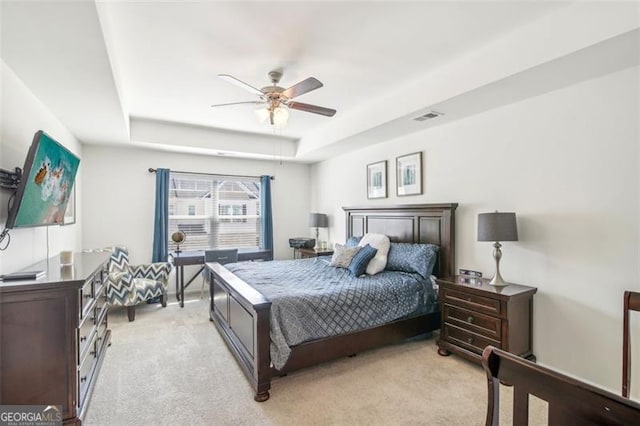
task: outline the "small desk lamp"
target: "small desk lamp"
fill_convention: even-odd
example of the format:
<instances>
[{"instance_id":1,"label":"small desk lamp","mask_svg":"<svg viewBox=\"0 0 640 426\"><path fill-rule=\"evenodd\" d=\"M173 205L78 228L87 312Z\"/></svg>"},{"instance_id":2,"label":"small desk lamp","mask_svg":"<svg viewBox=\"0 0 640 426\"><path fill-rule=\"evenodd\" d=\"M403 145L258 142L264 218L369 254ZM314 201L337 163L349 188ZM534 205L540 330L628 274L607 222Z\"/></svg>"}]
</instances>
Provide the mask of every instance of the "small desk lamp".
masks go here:
<instances>
[{"instance_id":1,"label":"small desk lamp","mask_svg":"<svg viewBox=\"0 0 640 426\"><path fill-rule=\"evenodd\" d=\"M173 233L171 237L173 242L176 243L176 249L175 251L178 255L181 251L180 248L180 244L183 244L186 239L186 234L182 231L177 231Z\"/></svg>"},{"instance_id":2,"label":"small desk lamp","mask_svg":"<svg viewBox=\"0 0 640 426\"><path fill-rule=\"evenodd\" d=\"M516 217L515 213L511 212L496 212L492 213L483 213L478 215L478 241L493 241L494 250L493 253L496 265L496 271L494 276L491 280L489 284L496 286L505 286L509 284L504 281L500 273L499 265L502 254L500 249L501 245L499 241L518 241Z\"/></svg>"},{"instance_id":3,"label":"small desk lamp","mask_svg":"<svg viewBox=\"0 0 640 426\"><path fill-rule=\"evenodd\" d=\"M315 249L317 250L320 248L319 239L319 228L324 228L328 227L328 218L326 214L318 213L311 213L309 217L309 227L316 227Z\"/></svg>"}]
</instances>

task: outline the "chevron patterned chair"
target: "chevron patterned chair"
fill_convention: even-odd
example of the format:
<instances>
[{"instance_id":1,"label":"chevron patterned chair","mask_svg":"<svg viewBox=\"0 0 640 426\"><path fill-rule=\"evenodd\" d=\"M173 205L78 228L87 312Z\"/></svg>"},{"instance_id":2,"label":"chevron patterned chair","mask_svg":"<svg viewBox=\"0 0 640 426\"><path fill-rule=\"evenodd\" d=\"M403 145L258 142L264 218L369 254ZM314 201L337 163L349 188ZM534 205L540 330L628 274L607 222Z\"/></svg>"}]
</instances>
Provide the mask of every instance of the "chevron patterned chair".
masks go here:
<instances>
[{"instance_id":1,"label":"chevron patterned chair","mask_svg":"<svg viewBox=\"0 0 640 426\"><path fill-rule=\"evenodd\" d=\"M129 262L128 249L121 247L116 247L111 255L107 285L107 299L110 306L126 306L129 321L135 321L135 305L159 296L163 307L166 307L168 278L171 270L171 263L161 262L131 266Z\"/></svg>"}]
</instances>

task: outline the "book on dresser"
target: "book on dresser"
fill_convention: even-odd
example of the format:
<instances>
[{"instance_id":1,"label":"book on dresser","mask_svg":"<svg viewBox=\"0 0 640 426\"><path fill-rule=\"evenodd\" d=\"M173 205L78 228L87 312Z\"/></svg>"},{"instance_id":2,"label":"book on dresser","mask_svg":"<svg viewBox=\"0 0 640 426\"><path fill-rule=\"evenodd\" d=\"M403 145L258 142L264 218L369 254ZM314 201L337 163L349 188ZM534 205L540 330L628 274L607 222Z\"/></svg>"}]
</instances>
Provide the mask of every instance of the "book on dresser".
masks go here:
<instances>
[{"instance_id":1,"label":"book on dresser","mask_svg":"<svg viewBox=\"0 0 640 426\"><path fill-rule=\"evenodd\" d=\"M22 271L1 275L0 276L0 281L28 280L33 280L41 278L47 274L44 270L39 270L37 271Z\"/></svg>"},{"instance_id":2,"label":"book on dresser","mask_svg":"<svg viewBox=\"0 0 640 426\"><path fill-rule=\"evenodd\" d=\"M108 328L106 289L109 253L81 253L75 255L73 265L61 265L59 257L51 258L25 268L25 271L45 271L45 276L38 279L0 282L0 405L61 405L63 424L80 424L85 415L93 388L95 384L110 340L111 332Z\"/></svg>"}]
</instances>

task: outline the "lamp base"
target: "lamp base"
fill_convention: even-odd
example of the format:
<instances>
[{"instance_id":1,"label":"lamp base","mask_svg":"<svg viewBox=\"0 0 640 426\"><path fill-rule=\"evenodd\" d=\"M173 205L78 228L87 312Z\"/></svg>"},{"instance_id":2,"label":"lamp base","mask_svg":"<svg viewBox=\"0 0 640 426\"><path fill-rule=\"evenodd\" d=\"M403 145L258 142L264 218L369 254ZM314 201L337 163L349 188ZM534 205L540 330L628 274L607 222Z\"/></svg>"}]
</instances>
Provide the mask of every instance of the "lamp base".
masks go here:
<instances>
[{"instance_id":1,"label":"lamp base","mask_svg":"<svg viewBox=\"0 0 640 426\"><path fill-rule=\"evenodd\" d=\"M319 233L319 229L320 228L316 227L315 238L315 244L314 248L317 252L318 251L320 250Z\"/></svg>"},{"instance_id":2,"label":"lamp base","mask_svg":"<svg viewBox=\"0 0 640 426\"><path fill-rule=\"evenodd\" d=\"M499 264L502 256L501 249L501 245L499 242L495 242L493 246L494 246L494 250L493 254L496 266L496 272L489 284L497 287L501 287L509 285L509 283L505 282L500 273Z\"/></svg>"},{"instance_id":3,"label":"lamp base","mask_svg":"<svg viewBox=\"0 0 640 426\"><path fill-rule=\"evenodd\" d=\"M497 287L501 287L509 285L509 283L504 281L499 272L497 273L496 273L489 283L489 284Z\"/></svg>"}]
</instances>

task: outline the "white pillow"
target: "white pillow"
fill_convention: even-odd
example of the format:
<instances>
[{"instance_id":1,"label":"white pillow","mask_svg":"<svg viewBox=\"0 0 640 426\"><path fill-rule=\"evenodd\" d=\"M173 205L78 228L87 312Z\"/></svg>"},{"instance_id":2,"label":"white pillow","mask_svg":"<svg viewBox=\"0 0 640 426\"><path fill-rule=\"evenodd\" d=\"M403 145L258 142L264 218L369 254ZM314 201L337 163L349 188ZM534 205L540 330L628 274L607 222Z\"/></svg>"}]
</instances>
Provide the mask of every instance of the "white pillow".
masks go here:
<instances>
[{"instance_id":1,"label":"white pillow","mask_svg":"<svg viewBox=\"0 0 640 426\"><path fill-rule=\"evenodd\" d=\"M387 262L387 258L390 246L390 240L386 235L380 234L366 234L359 242L358 246L363 247L368 244L377 249L378 250L375 257L368 263L366 270L366 274L370 275L374 275L384 270Z\"/></svg>"}]
</instances>

